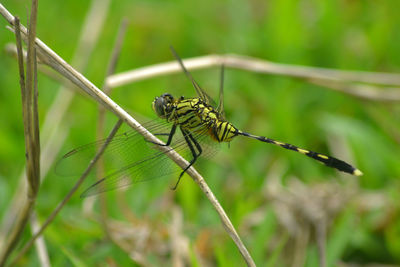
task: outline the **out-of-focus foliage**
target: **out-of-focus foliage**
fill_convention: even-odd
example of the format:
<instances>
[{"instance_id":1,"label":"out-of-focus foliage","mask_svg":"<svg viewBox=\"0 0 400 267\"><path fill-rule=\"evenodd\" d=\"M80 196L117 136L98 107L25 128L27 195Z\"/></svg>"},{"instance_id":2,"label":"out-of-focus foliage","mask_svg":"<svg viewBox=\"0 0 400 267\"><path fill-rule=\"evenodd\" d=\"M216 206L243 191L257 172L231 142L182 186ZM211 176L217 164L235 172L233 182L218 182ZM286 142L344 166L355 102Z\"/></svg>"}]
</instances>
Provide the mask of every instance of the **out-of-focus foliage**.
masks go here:
<instances>
[{"instance_id":1,"label":"out-of-focus foliage","mask_svg":"<svg viewBox=\"0 0 400 267\"><path fill-rule=\"evenodd\" d=\"M358 178L338 173L298 154L252 140L236 139L228 146L222 145L220 153L210 161L198 164L197 168L204 176L226 210L259 266L303 266L318 266L317 233L321 217L327 225L327 261L329 266L351 263L369 263L400 264L399 177L400 108L398 104L385 104L362 100L294 79L227 69L225 75L225 106L227 118L238 127L254 134L263 135L348 160L364 172L364 176ZM171 44L183 58L211 54L233 53L252 56L283 63L343 69L389 72L398 72L400 63L400 27L399 4L397 0L369 1L346 0L224 1L135 1L121 0L112 2L99 42L84 74L97 85L101 85L121 18L128 17L130 22L118 66L117 72L174 59L168 49ZM175 183L175 177L138 184L124 192L107 193L111 232L124 241L131 254L107 238L100 223L94 219L100 210L95 206L96 215L82 212L83 204L89 201L74 197L44 234L53 266L75 265L80 266L115 264L122 266L132 264L131 256L138 263L150 263L156 266L165 261L172 263L177 239L182 245L186 261L196 267L207 263L223 266L244 266L240 254L221 226L218 216L192 180L185 175L176 191L168 189ZM7 210L18 184L18 179L24 164L24 140L16 60L1 52L0 68L0 217L5 220ZM90 1L39 1L37 36L69 62L73 54ZM150 105L154 97L166 92L179 96L194 96L195 92L183 74L155 78L115 89L111 95L114 100L132 113L153 117ZM65 121L53 121L54 128L67 121L71 128L62 152L94 140L98 106L83 96L76 96ZM42 222L73 185L76 178L59 177L51 170L40 190L36 205L38 216ZM40 118L42 122L57 92L58 83L39 74ZM219 69L213 69L191 72L201 86L217 99ZM15 0L2 3L25 24L28 2ZM0 47L15 39L4 27L7 22L0 18ZM20 263L37 267L38 261L34 249ZM116 119L109 113L108 124L110 130ZM27 229L24 241L30 237Z\"/></svg>"}]
</instances>

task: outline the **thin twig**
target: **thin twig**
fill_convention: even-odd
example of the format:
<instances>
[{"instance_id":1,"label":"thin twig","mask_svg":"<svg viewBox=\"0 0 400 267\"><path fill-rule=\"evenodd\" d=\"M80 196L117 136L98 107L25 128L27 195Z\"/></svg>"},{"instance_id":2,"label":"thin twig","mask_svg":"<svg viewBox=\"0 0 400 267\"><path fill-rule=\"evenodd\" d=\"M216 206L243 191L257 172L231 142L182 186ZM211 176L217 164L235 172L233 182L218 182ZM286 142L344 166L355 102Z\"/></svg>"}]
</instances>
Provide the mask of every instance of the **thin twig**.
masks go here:
<instances>
[{"instance_id":1,"label":"thin twig","mask_svg":"<svg viewBox=\"0 0 400 267\"><path fill-rule=\"evenodd\" d=\"M37 61L35 44L36 34L37 15L38 7L38 0L32 0L32 5L31 14L29 22L28 40L27 47L27 55L26 82L27 90L29 95L28 102L33 101L27 105L32 109L30 119L31 117L31 131L32 159L33 165L35 169L34 174L31 179L32 179L29 185L31 189L28 197L35 199L40 185L40 143L39 128L38 105L37 71ZM28 182L30 179L28 175Z\"/></svg>"},{"instance_id":2,"label":"thin twig","mask_svg":"<svg viewBox=\"0 0 400 267\"><path fill-rule=\"evenodd\" d=\"M69 192L66 196L58 205L47 219L43 224L40 229L40 230L36 232L20 251L18 255L13 259L13 264L15 264L30 248L33 244L36 239L40 236L47 227L55 218L64 206L70 199L84 181L96 163L103 153L106 148L117 132L122 124L122 120L120 118L106 140L106 141L101 147L94 157L90 162L88 166L74 186Z\"/></svg>"},{"instance_id":3,"label":"thin twig","mask_svg":"<svg viewBox=\"0 0 400 267\"><path fill-rule=\"evenodd\" d=\"M385 73L361 71L341 70L316 67L300 66L272 62L270 61L245 56L227 55L226 59L226 63L229 67L252 71L255 72L289 76L294 77L307 79L310 78L317 78L329 80L336 80L350 82L356 82L395 86L400 86L400 75L395 73Z\"/></svg>"},{"instance_id":4,"label":"thin twig","mask_svg":"<svg viewBox=\"0 0 400 267\"><path fill-rule=\"evenodd\" d=\"M33 109L32 113L33 119L33 138L34 138L33 142L35 150L34 158L35 166L36 170L37 168L36 174L35 181L37 188L35 188L36 192L35 193L35 198L37 192L40 185L40 157L41 153L40 144L40 132L39 119L38 102L38 98L39 94L38 89L37 70L36 49L33 49L33 56L32 54L33 62L33 98L33 105L32 109ZM31 45L33 46L33 41Z\"/></svg>"},{"instance_id":5,"label":"thin twig","mask_svg":"<svg viewBox=\"0 0 400 267\"><path fill-rule=\"evenodd\" d=\"M104 81L103 90L107 94L109 94L111 89L106 82L108 78L109 77L115 73L115 70L118 62L122 47L128 24L128 20L125 18L123 18L120 24L116 39L113 47L111 56L107 67L106 76L106 80Z\"/></svg>"},{"instance_id":6,"label":"thin twig","mask_svg":"<svg viewBox=\"0 0 400 267\"><path fill-rule=\"evenodd\" d=\"M317 78L308 80L310 82L317 85L329 88L333 90L339 91L349 95L356 96L362 99L369 100L384 102L390 103L391 102L400 102L400 88L394 87L390 87L380 88L373 86L362 84L352 84L346 83L339 81L328 81L321 79L315 79Z\"/></svg>"},{"instance_id":7,"label":"thin twig","mask_svg":"<svg viewBox=\"0 0 400 267\"><path fill-rule=\"evenodd\" d=\"M112 51L110 59L107 68L106 74L106 78L113 74L115 71L121 50L128 22L127 19L123 19L121 22L114 45ZM107 223L106 217L107 213L106 197L105 193L100 195L101 220L104 230L108 237L112 240ZM99 140L104 138L103 135L104 130L105 118L106 111L103 106L99 105L98 120L96 132L96 139ZM102 158L100 158L96 170L97 178L100 179L104 176L104 162ZM111 92L111 88L107 87L104 79L102 91L109 95Z\"/></svg>"},{"instance_id":8,"label":"thin twig","mask_svg":"<svg viewBox=\"0 0 400 267\"><path fill-rule=\"evenodd\" d=\"M352 82L358 82L385 85L394 86L400 86L400 75L396 74L371 72L351 71L346 71L313 67L299 66L276 63L265 60L237 55L228 54L226 55L210 55L191 58L183 60L186 67L190 70L202 69L206 68L224 66L229 68L233 68L255 72L269 74L281 75L298 78L309 79L316 79L323 80L327 83L331 81ZM181 70L177 62L171 61L172 62L161 63L150 66L143 67L110 76L107 81L108 87L116 87L124 85L153 77L166 75L174 73L179 73Z\"/></svg>"},{"instance_id":9,"label":"thin twig","mask_svg":"<svg viewBox=\"0 0 400 267\"><path fill-rule=\"evenodd\" d=\"M21 91L22 103L22 111L24 126L24 133L26 149L26 155L28 155L28 148L30 151L30 137L29 139L30 133L28 124L30 112L28 106L28 96L26 91L26 87L23 61L22 56L22 44L21 37L18 30L20 26L20 22L18 17L15 17L15 26L17 30L16 37L17 46L18 50L18 61ZM15 219L17 219L17 223L12 225L14 226L11 233L8 238L7 242L5 244L0 256L0 266L4 265L8 257L16 245L19 239L22 232L23 231L19 230L24 228L27 221L33 205L31 198L25 199L23 201L23 206L19 210L19 216ZM28 157L26 158L27 164L27 169L32 170L32 161ZM31 175L32 171L27 171L27 175Z\"/></svg>"},{"instance_id":10,"label":"thin twig","mask_svg":"<svg viewBox=\"0 0 400 267\"><path fill-rule=\"evenodd\" d=\"M16 29L15 36L16 36L17 60L19 69L19 73L20 77L19 78L20 86L21 90L22 102L23 107L26 106L26 96L24 88L26 88L25 83L25 75L23 55L22 41L19 29L20 27L20 21L18 17L15 17L15 26L17 30ZM23 112L23 116L26 116L26 113L24 109ZM28 120L25 117L24 120ZM28 134L27 130L25 133Z\"/></svg>"}]
</instances>

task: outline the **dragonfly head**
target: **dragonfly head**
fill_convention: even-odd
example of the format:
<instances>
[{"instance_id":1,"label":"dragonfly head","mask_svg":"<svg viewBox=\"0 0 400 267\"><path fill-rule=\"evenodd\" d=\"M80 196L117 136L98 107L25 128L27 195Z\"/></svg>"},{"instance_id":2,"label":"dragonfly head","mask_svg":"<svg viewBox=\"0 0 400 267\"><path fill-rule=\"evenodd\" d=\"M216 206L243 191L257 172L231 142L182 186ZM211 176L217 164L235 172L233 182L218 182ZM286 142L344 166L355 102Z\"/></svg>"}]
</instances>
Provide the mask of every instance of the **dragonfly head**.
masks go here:
<instances>
[{"instance_id":1,"label":"dragonfly head","mask_svg":"<svg viewBox=\"0 0 400 267\"><path fill-rule=\"evenodd\" d=\"M166 118L168 114L172 111L172 105L171 105L174 101L174 97L170 94L169 93L165 93L160 96L161 97L156 97L152 103L152 107L155 113L161 118Z\"/></svg>"}]
</instances>

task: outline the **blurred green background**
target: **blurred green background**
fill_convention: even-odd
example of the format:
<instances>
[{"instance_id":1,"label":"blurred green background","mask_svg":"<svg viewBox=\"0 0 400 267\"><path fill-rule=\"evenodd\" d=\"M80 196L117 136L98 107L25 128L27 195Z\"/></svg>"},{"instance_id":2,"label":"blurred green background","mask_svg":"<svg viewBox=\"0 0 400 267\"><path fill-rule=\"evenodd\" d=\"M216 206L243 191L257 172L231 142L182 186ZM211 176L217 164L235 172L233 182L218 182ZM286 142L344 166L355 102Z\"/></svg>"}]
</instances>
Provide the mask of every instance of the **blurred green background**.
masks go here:
<instances>
[{"instance_id":1,"label":"blurred green background","mask_svg":"<svg viewBox=\"0 0 400 267\"><path fill-rule=\"evenodd\" d=\"M388 104L358 99L295 79L228 69L225 73L225 106L227 118L239 128L258 135L262 135L348 160L364 172L362 178L341 174L301 155L255 141L237 138L230 146L222 145L220 153L211 160L199 163L197 168L204 176L230 217L257 264L261 266L319 266L316 240L319 211L324 214L327 225L327 266L374 263L400 265L399 177L400 109L398 104ZM95 49L83 74L97 85L101 87L120 21L124 16L130 20L116 72L173 60L168 46L173 45L182 58L213 54L235 53L283 63L341 69L389 72L398 72L400 64L400 32L399 1L316 0L252 1L132 1L111 1L106 21ZM218 216L194 182L186 174L175 192L170 190L176 176L135 185L126 192L111 192L107 194L108 218L114 225L113 231L125 237L130 254L118 243L108 240L96 215L85 213L84 207L90 206L92 200L75 196L45 233L47 249L53 266L115 266L173 264L174 248L172 240L177 239L185 244L180 252L188 265L244 266L244 262L233 242L224 231ZM0 64L0 215L5 221L11 200L17 189L20 174L24 165L24 141L17 67L16 61L2 50ZM85 15L90 5L89 1L44 1L39 1L37 36L69 63L74 54ZM151 101L164 92L190 97L196 94L182 73L139 82L115 89L111 97L128 111L152 118ZM63 121L54 121L54 128L67 123L71 129L58 157L75 147L95 140L97 105L86 97L78 94ZM39 221L44 221L73 185L76 179L56 176L52 168L42 185L36 205ZM42 122L57 93L58 83L41 74L39 78L39 109ZM191 72L208 94L218 99L219 68ZM25 25L30 4L26 1L2 1L12 14L20 16ZM14 40L14 36L3 27L8 24L0 18L0 47ZM25 266L40 266L33 248L20 263ZM176 234L170 230L179 216L183 216ZM108 113L107 123L109 131L117 118ZM29 227L22 240L28 240L30 233ZM98 204L92 209L99 214Z\"/></svg>"}]
</instances>

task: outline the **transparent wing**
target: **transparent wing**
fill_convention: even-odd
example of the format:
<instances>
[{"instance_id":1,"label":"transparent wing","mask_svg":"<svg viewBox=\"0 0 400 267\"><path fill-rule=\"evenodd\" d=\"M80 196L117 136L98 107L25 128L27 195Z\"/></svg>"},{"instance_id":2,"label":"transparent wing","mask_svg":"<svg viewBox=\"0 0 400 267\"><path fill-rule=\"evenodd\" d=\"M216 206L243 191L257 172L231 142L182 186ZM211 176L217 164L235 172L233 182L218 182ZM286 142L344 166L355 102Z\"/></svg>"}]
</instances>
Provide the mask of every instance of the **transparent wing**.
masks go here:
<instances>
[{"instance_id":1,"label":"transparent wing","mask_svg":"<svg viewBox=\"0 0 400 267\"><path fill-rule=\"evenodd\" d=\"M110 174L91 186L83 192L82 197L92 196L100 193L128 186L137 183L159 178L169 174L177 173L182 171L167 155L168 152L156 152L142 159L124 167L116 172ZM193 157L191 155L187 155L189 150L187 146L186 142L183 138L173 147L169 151L173 149L180 154L186 154L186 159L189 160ZM204 154L208 157L212 155L211 151L202 146ZM202 139L207 135L201 135ZM196 136L197 140L199 140L199 136Z\"/></svg>"},{"instance_id":2,"label":"transparent wing","mask_svg":"<svg viewBox=\"0 0 400 267\"><path fill-rule=\"evenodd\" d=\"M160 152L156 147L157 145L146 141L141 135L134 131L128 131L117 136L112 140L104 152L103 156L106 172L106 176L88 188L81 196L84 197L93 195L123 187L136 183L146 181L182 171L180 168L169 159L165 152ZM106 140L101 140L77 148L66 154L56 165L56 173L64 175L80 175L88 165L90 161L94 156L97 148L103 144ZM207 134L206 130L200 131L194 130L191 134L200 145L203 151L201 156L209 158L217 152L218 148L218 143L213 141ZM179 153L188 160L191 160L193 157L182 133L178 130L173 139L170 147ZM153 121L144 126L154 134L168 134L172 125ZM159 135L164 142L168 136L166 135Z\"/></svg>"},{"instance_id":3,"label":"transparent wing","mask_svg":"<svg viewBox=\"0 0 400 267\"><path fill-rule=\"evenodd\" d=\"M144 137L133 130L129 130L116 135L108 145L103 154L102 157L106 166L107 170L112 171L121 168L154 152L151 148L153 144L145 141ZM81 146L70 151L63 156L56 164L55 171L58 175L65 176L74 176L82 174L87 167L99 148L107 141L103 139ZM172 125L159 120L155 120L142 125L152 133L168 133ZM159 137L163 140L163 135Z\"/></svg>"},{"instance_id":4,"label":"transparent wing","mask_svg":"<svg viewBox=\"0 0 400 267\"><path fill-rule=\"evenodd\" d=\"M221 116L221 117L225 119L224 102L224 94L223 90L224 86L224 69L225 69L224 65L221 65L220 80L219 97L219 102L217 107L216 110Z\"/></svg>"},{"instance_id":5,"label":"transparent wing","mask_svg":"<svg viewBox=\"0 0 400 267\"><path fill-rule=\"evenodd\" d=\"M197 95L206 103L211 105L211 106L215 108L217 107L215 101L202 89L194 79L188 70L187 70L178 54L177 53L171 45L170 48L174 56L180 65L183 71L187 77L191 82L196 91Z\"/></svg>"}]
</instances>

